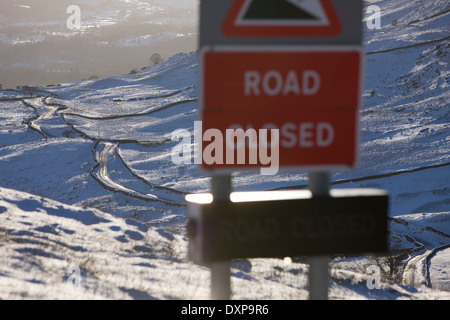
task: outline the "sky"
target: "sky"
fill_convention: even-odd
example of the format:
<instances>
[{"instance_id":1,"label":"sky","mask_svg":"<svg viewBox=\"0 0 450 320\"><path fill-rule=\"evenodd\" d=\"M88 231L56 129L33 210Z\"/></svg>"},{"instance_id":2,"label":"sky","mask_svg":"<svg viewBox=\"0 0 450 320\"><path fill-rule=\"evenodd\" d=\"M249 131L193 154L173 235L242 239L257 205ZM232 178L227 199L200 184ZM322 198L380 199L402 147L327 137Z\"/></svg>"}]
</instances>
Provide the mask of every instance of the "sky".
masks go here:
<instances>
[{"instance_id":1,"label":"sky","mask_svg":"<svg viewBox=\"0 0 450 320\"><path fill-rule=\"evenodd\" d=\"M127 73L134 69L140 69L148 65L150 56L154 53L159 53L165 60L179 52L190 52L197 49L197 27L198 13L197 0L171 1L149 0L145 1L73 0L43 0L39 1L21 0L0 0L0 84L5 88L13 88L20 85L52 85L62 82L74 82L92 77L100 78Z\"/></svg>"}]
</instances>

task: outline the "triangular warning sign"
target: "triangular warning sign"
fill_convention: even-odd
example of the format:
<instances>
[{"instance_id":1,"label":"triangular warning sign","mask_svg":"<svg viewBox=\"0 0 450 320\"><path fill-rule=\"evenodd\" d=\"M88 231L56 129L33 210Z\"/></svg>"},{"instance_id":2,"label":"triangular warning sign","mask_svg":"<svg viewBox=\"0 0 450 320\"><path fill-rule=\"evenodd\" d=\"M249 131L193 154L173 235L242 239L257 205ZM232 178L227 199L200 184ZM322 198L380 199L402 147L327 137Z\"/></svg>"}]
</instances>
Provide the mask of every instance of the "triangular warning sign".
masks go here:
<instances>
[{"instance_id":1,"label":"triangular warning sign","mask_svg":"<svg viewBox=\"0 0 450 320\"><path fill-rule=\"evenodd\" d=\"M227 36L232 37L329 37L340 35L341 30L341 24L331 0L234 0L222 26L223 33Z\"/></svg>"}]
</instances>

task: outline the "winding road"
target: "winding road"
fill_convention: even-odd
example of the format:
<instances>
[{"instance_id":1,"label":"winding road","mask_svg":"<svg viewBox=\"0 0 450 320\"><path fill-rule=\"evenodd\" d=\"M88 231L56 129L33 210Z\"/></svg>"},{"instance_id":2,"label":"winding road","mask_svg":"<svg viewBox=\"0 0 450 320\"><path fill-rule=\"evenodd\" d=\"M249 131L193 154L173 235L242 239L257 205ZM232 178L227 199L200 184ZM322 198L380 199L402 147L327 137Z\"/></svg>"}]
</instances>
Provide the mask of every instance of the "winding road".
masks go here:
<instances>
[{"instance_id":1,"label":"winding road","mask_svg":"<svg viewBox=\"0 0 450 320\"><path fill-rule=\"evenodd\" d=\"M105 189L115 192L119 192L128 196L146 201L163 203L167 205L176 206L180 207L185 205L184 197L185 193L180 191L165 187L150 185L146 180L134 173L117 151L121 141L97 140L75 129L72 124L65 119L65 113L58 114L58 110L65 110L70 108L63 105L55 105L47 103L46 96L41 96L30 99L26 98L21 99L24 105L35 110L37 116L27 121L28 126L33 130L38 132L45 138L67 138L67 135L60 137L50 134L41 121L55 117L59 117L66 126L68 131L73 131L75 135L82 135L86 138L95 141L93 152L95 158L96 151L99 145L105 145L99 153L98 159L94 159L97 164L91 171L91 176L101 184ZM149 190L153 190L160 194L141 192L129 188L112 179L109 173L108 166L108 159L115 156L118 157L123 165L123 170L128 171L131 175L142 183L146 184ZM180 103L173 103L162 108L152 111L152 113L178 104ZM122 117L128 117L132 115L125 115ZM123 143L131 142L127 140Z\"/></svg>"},{"instance_id":2,"label":"winding road","mask_svg":"<svg viewBox=\"0 0 450 320\"><path fill-rule=\"evenodd\" d=\"M126 187L119 183L111 179L108 169L108 159L113 156L117 154L118 145L110 142L105 142L103 148L100 153L97 166L93 168L92 173L93 177L98 181L106 188L115 192L120 192L131 197L137 198L142 200L155 202L160 202L168 205L177 206L185 206L180 200L180 196L181 192L175 190L172 192L178 200L169 199L155 194L147 193L140 192ZM166 193L171 191L167 188L164 188ZM96 170L98 166L99 168L100 169Z\"/></svg>"}]
</instances>

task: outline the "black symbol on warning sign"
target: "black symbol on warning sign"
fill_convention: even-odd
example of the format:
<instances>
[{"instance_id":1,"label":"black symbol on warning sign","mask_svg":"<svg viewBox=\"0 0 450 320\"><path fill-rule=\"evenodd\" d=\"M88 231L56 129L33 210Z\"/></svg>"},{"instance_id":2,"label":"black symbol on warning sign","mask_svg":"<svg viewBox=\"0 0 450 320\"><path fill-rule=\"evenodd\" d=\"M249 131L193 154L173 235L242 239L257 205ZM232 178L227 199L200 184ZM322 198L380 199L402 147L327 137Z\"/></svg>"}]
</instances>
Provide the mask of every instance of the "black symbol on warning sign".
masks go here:
<instances>
[{"instance_id":1,"label":"black symbol on warning sign","mask_svg":"<svg viewBox=\"0 0 450 320\"><path fill-rule=\"evenodd\" d=\"M258 0L254 1L247 1L243 16L240 18L244 21L255 20L282 20L319 20L321 7L316 5L314 9L314 5L319 3L317 1L313 1L313 7L311 7L311 1L307 1L285 0Z\"/></svg>"},{"instance_id":2,"label":"black symbol on warning sign","mask_svg":"<svg viewBox=\"0 0 450 320\"><path fill-rule=\"evenodd\" d=\"M226 36L264 36L268 37L275 36L335 36L339 34L341 29L341 25L339 19L336 14L334 7L330 0L235 0L223 23L223 31Z\"/></svg>"}]
</instances>

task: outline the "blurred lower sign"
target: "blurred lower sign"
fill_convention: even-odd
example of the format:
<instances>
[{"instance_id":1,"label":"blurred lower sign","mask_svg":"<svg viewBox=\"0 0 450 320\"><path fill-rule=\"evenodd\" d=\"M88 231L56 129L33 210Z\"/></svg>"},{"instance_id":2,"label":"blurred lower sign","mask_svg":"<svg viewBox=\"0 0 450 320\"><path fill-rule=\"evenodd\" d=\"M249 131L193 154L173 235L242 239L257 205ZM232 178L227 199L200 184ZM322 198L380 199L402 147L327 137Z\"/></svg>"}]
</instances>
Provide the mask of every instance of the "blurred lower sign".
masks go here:
<instances>
[{"instance_id":1,"label":"blurred lower sign","mask_svg":"<svg viewBox=\"0 0 450 320\"><path fill-rule=\"evenodd\" d=\"M291 256L304 256L344 254L382 253L388 250L387 235L388 197L386 191L374 189L331 189L329 197L312 197L309 190L285 191L242 192L231 193L230 201L214 201L211 194L193 194L187 196L188 206L188 219L187 230L189 238L189 259L200 264L242 258L273 258Z\"/></svg>"}]
</instances>

